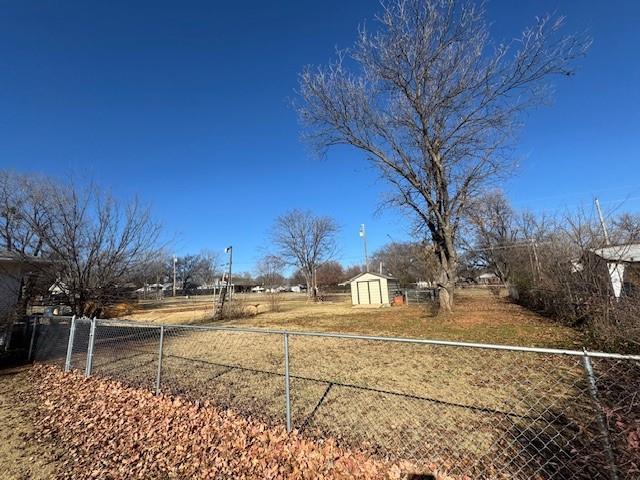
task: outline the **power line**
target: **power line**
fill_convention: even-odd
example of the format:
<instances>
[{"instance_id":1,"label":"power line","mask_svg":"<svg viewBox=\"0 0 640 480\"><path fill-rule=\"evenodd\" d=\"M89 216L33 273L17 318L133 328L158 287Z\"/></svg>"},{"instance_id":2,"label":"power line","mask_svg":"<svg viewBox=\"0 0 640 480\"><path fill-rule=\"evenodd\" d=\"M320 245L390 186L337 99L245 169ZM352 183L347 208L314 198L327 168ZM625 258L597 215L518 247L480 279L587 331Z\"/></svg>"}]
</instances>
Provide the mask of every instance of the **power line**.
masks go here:
<instances>
[{"instance_id":1,"label":"power line","mask_svg":"<svg viewBox=\"0 0 640 480\"><path fill-rule=\"evenodd\" d=\"M542 241L528 240L521 242L516 242L506 245L501 245L489 247L480 248L478 247L474 248L470 248L462 247L463 250L467 252L484 251L491 251L500 249L504 249L525 247L529 247L533 244L538 245L546 245L556 243L555 241L550 240Z\"/></svg>"}]
</instances>

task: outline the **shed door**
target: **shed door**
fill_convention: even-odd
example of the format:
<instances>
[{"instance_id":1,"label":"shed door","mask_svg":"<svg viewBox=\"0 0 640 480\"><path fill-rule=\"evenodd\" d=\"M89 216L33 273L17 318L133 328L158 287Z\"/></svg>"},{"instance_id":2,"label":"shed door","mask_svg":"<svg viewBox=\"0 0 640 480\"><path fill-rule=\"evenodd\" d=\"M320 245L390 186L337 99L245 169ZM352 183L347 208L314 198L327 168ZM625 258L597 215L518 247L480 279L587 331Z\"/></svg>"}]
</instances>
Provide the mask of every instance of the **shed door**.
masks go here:
<instances>
[{"instance_id":1,"label":"shed door","mask_svg":"<svg viewBox=\"0 0 640 480\"><path fill-rule=\"evenodd\" d=\"M380 280L374 280L368 282L369 286L370 298L370 304L379 304L383 303L382 301L382 297L381 284Z\"/></svg>"},{"instance_id":2,"label":"shed door","mask_svg":"<svg viewBox=\"0 0 640 480\"><path fill-rule=\"evenodd\" d=\"M370 304L371 302L369 286L369 282L364 281L362 282L356 282L358 297L358 304Z\"/></svg>"}]
</instances>

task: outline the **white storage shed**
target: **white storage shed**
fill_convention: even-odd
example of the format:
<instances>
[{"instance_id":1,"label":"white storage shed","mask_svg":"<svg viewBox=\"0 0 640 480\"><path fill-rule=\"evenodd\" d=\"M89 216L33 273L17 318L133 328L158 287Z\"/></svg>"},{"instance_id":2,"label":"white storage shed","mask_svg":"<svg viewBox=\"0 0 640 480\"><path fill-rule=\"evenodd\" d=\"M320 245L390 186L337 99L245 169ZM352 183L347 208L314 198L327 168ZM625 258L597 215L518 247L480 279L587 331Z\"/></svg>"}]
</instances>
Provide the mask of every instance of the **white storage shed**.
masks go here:
<instances>
[{"instance_id":1,"label":"white storage shed","mask_svg":"<svg viewBox=\"0 0 640 480\"><path fill-rule=\"evenodd\" d=\"M399 289L399 285L398 280L390 276L369 272L365 272L340 285L350 285L352 301L352 305L390 305L394 295Z\"/></svg>"}]
</instances>

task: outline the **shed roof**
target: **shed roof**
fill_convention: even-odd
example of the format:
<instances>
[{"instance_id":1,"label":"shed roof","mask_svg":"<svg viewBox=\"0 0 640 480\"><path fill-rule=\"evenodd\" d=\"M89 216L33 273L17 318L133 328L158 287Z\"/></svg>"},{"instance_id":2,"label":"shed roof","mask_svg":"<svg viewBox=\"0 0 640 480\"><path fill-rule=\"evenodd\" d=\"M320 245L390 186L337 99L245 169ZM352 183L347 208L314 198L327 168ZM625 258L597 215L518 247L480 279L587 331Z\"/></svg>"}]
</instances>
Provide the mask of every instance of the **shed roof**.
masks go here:
<instances>
[{"instance_id":1,"label":"shed roof","mask_svg":"<svg viewBox=\"0 0 640 480\"><path fill-rule=\"evenodd\" d=\"M591 250L597 255L606 260L610 261L619 262L640 263L640 243L632 244L609 246Z\"/></svg>"},{"instance_id":2,"label":"shed roof","mask_svg":"<svg viewBox=\"0 0 640 480\"><path fill-rule=\"evenodd\" d=\"M339 285L344 286L342 285L347 285L353 282L357 279L366 274L372 275L377 277L382 278L389 280L397 280L395 277L387 275L377 273L373 272L362 272L352 278L351 279L341 283Z\"/></svg>"}]
</instances>

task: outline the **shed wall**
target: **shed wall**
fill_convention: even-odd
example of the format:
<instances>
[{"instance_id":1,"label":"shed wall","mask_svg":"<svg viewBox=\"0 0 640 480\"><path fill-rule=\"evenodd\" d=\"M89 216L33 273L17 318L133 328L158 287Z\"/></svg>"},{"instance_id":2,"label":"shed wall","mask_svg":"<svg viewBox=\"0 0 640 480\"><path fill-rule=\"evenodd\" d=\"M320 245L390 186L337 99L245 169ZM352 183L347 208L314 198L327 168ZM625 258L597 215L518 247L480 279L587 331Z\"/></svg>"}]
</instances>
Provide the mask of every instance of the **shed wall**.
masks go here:
<instances>
[{"instance_id":1,"label":"shed wall","mask_svg":"<svg viewBox=\"0 0 640 480\"><path fill-rule=\"evenodd\" d=\"M351 283L352 305L366 305L370 304L375 305L390 304L390 299L389 286L386 278L381 277L368 273L366 273Z\"/></svg>"}]
</instances>

